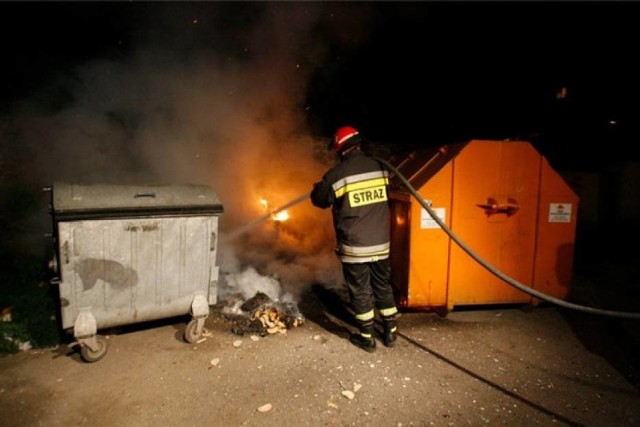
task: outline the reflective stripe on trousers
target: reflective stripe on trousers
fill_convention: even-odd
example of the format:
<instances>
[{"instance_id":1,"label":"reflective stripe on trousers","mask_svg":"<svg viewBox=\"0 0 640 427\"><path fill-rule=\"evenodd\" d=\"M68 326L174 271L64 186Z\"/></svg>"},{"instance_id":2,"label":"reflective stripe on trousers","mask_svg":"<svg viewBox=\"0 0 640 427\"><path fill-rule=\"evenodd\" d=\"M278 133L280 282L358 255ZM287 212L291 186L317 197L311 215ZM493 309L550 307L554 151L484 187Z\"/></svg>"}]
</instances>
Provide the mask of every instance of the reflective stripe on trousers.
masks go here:
<instances>
[{"instance_id":1,"label":"reflective stripe on trousers","mask_svg":"<svg viewBox=\"0 0 640 427\"><path fill-rule=\"evenodd\" d=\"M382 316L389 316L397 313L392 288L390 283L391 267L389 258L375 262L359 263L342 263L344 277L350 297L351 305L357 319L364 321L374 317L373 309L378 308Z\"/></svg>"}]
</instances>

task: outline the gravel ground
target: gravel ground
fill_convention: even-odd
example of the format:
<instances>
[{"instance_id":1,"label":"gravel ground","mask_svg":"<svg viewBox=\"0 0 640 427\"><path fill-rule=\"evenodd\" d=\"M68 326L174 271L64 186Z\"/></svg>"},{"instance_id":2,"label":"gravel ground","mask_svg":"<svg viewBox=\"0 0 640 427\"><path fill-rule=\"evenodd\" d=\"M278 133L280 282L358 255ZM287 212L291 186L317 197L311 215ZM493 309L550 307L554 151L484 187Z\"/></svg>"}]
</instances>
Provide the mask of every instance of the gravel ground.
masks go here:
<instances>
[{"instance_id":1,"label":"gravel ground","mask_svg":"<svg viewBox=\"0 0 640 427\"><path fill-rule=\"evenodd\" d=\"M580 314L567 314L559 307L489 307L455 311L445 317L423 312L402 313L399 322L401 334L395 349L379 345L376 353L369 354L351 345L347 338L352 326L346 322L337 295L320 287L310 291L298 305L305 318L302 326L264 337L232 334L233 323L215 306L206 322L206 340L190 345L181 340L186 319L174 319L114 331L108 338L109 350L103 360L87 364L66 344L54 349L34 350L0 358L0 421L3 426L66 426L73 425L114 426L201 425L234 426L297 425L375 426L545 425L640 426L640 394L630 369L623 371L625 357L611 357L619 348L608 343L610 327L598 327L607 322Z\"/></svg>"}]
</instances>

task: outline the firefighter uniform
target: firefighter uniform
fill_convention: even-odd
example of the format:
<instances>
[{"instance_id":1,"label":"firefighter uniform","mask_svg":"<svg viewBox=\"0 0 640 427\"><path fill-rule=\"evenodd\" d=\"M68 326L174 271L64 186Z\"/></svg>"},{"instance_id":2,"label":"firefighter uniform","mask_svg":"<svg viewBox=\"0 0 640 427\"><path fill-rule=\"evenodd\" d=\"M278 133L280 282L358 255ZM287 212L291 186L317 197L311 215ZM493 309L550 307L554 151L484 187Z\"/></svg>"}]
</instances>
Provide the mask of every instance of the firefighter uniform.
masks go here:
<instances>
[{"instance_id":1,"label":"firefighter uniform","mask_svg":"<svg viewBox=\"0 0 640 427\"><path fill-rule=\"evenodd\" d=\"M342 264L344 276L353 309L359 329L359 337L352 338L352 342L368 351L375 350L374 328L375 308L380 312L385 328L384 341L385 345L392 346L395 340L397 310L390 282L391 270L389 257L390 243L388 195L388 173L380 163L360 150L361 137L357 133L350 138L350 143L342 150L336 150L340 156L340 163L325 173L321 181L314 184L310 197L314 206L321 208L332 208L333 224L337 240L336 252Z\"/></svg>"}]
</instances>

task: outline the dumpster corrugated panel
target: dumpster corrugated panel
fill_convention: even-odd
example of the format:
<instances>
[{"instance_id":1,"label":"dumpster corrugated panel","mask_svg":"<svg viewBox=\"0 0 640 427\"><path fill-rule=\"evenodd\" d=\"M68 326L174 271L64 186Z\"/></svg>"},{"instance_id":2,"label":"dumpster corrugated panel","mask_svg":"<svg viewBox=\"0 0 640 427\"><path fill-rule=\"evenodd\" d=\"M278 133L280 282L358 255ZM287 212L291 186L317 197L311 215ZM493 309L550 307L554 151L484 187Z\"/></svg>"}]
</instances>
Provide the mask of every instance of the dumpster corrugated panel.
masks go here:
<instances>
[{"instance_id":1,"label":"dumpster corrugated panel","mask_svg":"<svg viewBox=\"0 0 640 427\"><path fill-rule=\"evenodd\" d=\"M533 286L536 290L560 299L565 299L569 296L572 278L576 228L579 199L575 192L571 189L558 173L552 169L547 160L543 158L541 173L541 187L537 231L538 229Z\"/></svg>"},{"instance_id":2,"label":"dumpster corrugated panel","mask_svg":"<svg viewBox=\"0 0 640 427\"><path fill-rule=\"evenodd\" d=\"M535 235L539 181L540 157L530 144L523 142L508 142L472 141L455 160L454 195L452 226L458 236L484 260L510 277L522 283L531 284L533 276L533 264L535 248ZM486 304L530 301L530 296L514 288L488 271L473 259L457 245L453 245L451 253L451 265L449 306L465 304Z\"/></svg>"},{"instance_id":3,"label":"dumpster corrugated panel","mask_svg":"<svg viewBox=\"0 0 640 427\"><path fill-rule=\"evenodd\" d=\"M393 280L400 307L431 307L446 306L449 256L449 238L421 205L410 196L399 180L392 177L392 221L397 223L392 225L392 246L391 251ZM428 200L442 217L446 224L450 225L450 219L445 213L450 212L452 189L452 173L451 160L457 156L467 143L462 143L444 147L428 149L411 153L402 158L393 159L390 163L394 166L420 195L424 199Z\"/></svg>"},{"instance_id":4,"label":"dumpster corrugated panel","mask_svg":"<svg viewBox=\"0 0 640 427\"><path fill-rule=\"evenodd\" d=\"M414 220L411 225L411 245L409 281L409 304L418 307L446 305L448 289L450 239L424 208L415 201L412 205L412 216ZM444 222L447 226L451 227L451 218L452 194L453 170L452 165L449 161L434 175L429 180L418 192L421 197L429 202L432 208Z\"/></svg>"}]
</instances>

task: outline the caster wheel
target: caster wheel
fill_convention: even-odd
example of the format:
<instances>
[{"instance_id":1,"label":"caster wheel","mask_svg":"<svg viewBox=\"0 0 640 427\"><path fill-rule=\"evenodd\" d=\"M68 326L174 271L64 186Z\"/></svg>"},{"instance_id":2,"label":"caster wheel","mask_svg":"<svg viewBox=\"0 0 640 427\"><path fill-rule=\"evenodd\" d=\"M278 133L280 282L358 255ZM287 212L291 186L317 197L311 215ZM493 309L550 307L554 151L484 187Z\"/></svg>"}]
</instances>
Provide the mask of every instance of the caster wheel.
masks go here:
<instances>
[{"instance_id":1,"label":"caster wheel","mask_svg":"<svg viewBox=\"0 0 640 427\"><path fill-rule=\"evenodd\" d=\"M103 358L107 352L108 344L105 338L101 336L97 336L96 340L98 348L96 352L86 346L82 346L80 351L82 359L86 362L92 363L97 361Z\"/></svg>"},{"instance_id":2,"label":"caster wheel","mask_svg":"<svg viewBox=\"0 0 640 427\"><path fill-rule=\"evenodd\" d=\"M187 325L184 332L184 340L188 343L194 343L199 340L202 334L197 332L197 320L193 318Z\"/></svg>"}]
</instances>

